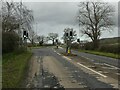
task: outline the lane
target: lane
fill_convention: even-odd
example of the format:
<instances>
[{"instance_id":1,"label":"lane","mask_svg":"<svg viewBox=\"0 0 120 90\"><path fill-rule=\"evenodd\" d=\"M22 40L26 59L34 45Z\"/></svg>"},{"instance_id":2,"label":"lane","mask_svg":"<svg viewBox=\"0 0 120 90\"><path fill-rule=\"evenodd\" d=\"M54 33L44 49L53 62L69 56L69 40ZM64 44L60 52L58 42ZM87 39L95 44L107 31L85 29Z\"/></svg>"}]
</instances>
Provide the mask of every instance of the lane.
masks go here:
<instances>
[{"instance_id":1,"label":"lane","mask_svg":"<svg viewBox=\"0 0 120 90\"><path fill-rule=\"evenodd\" d=\"M99 63L94 64L93 62L88 62L88 60L84 59L80 59L82 58L77 56L71 57L73 56L67 56L66 58L67 60L72 62L73 64L74 62L77 67L76 63L77 64L81 66L80 68L84 67L84 68L88 69L88 72L89 74L96 77L96 78L100 79L99 75L102 76L102 77L106 77L106 76L108 77L103 80L101 81L103 81L110 84L115 87L117 88L118 86L118 79L119 75L118 70L114 69L116 68L106 67L106 65L102 64L97 64ZM61 51L62 50L56 49L57 53L59 52L60 53L64 53L59 51ZM89 72L90 71L95 72L93 73ZM87 71L85 70L84 70L85 72ZM98 75L96 75L97 73Z\"/></svg>"},{"instance_id":2,"label":"lane","mask_svg":"<svg viewBox=\"0 0 120 90\"><path fill-rule=\"evenodd\" d=\"M34 88L36 90L40 89L40 90L44 88L59 88L63 90L64 90L62 85L59 83L58 79L55 75L44 68L46 65L45 61L47 61L44 59L48 58L46 59L51 60L50 55L51 57L51 53L45 48L39 48L41 49L37 48L39 49L34 49L32 50L33 54L33 57L36 57L32 59L32 62L34 62L35 62L33 66L33 63L32 63L31 67L32 68L33 68L39 65L40 66L36 68L32 71L35 72L33 77L30 76L29 78L31 78L31 79L26 86L28 88Z\"/></svg>"},{"instance_id":3,"label":"lane","mask_svg":"<svg viewBox=\"0 0 120 90\"><path fill-rule=\"evenodd\" d=\"M67 68L68 71L70 71L75 80L79 83L81 82L85 84L88 88L110 88L114 87L110 85L111 83L110 84L102 82L103 81L98 80L98 78L89 74L89 73L84 72L86 71L81 70L81 68L79 68L74 64L70 62L68 62L68 60L71 61L73 60L69 60L71 59L64 57L66 56L61 56L61 53L60 55L56 53L59 53L55 51L54 51L53 55L59 62L63 64L63 66Z\"/></svg>"},{"instance_id":4,"label":"lane","mask_svg":"<svg viewBox=\"0 0 120 90\"><path fill-rule=\"evenodd\" d=\"M105 63L118 67L118 60L116 59L111 58L103 56L95 55L81 52L76 51L72 51L75 53L80 56L85 57L83 58L87 57L87 59L92 61L93 62Z\"/></svg>"},{"instance_id":5,"label":"lane","mask_svg":"<svg viewBox=\"0 0 120 90\"><path fill-rule=\"evenodd\" d=\"M46 56L48 57L44 57L43 61L43 65L45 70L51 72L49 73L53 73L57 78L59 82L63 87L64 85L64 88L83 88L83 85L78 85L77 83L73 83L73 79L68 77L69 76L69 72L66 70L65 69L61 63L59 63L58 59L57 61L55 57L51 56Z\"/></svg>"},{"instance_id":6,"label":"lane","mask_svg":"<svg viewBox=\"0 0 120 90\"><path fill-rule=\"evenodd\" d=\"M104 59L103 59L99 58L99 57L98 55L95 55L91 54L89 55L96 56L98 57L97 59L90 58L86 56L80 55L79 54L83 53L81 52L80 52L73 50L73 52L71 52L77 54L76 60L79 62L79 61L83 61L81 62L87 65L87 64L90 65L88 64L92 65L89 67L96 69L97 69L97 67L102 69L98 69L99 71L105 73L113 78L118 79L119 75L120 75L119 71L120 69L118 64L118 66L114 66L113 63L111 66L111 63L114 62L115 65L116 62L116 64L120 63L116 61L118 61L118 59L109 58L111 59L109 60L108 61L109 57L106 57L104 58ZM58 52L63 53L61 52L65 52L65 51L61 46L58 50ZM113 60L112 62L111 61L109 65L109 61L110 61ZM103 57L105 56L99 56L102 57ZM108 58L107 59L106 61L106 59L105 58ZM87 52L86 55L88 54Z\"/></svg>"},{"instance_id":7,"label":"lane","mask_svg":"<svg viewBox=\"0 0 120 90\"><path fill-rule=\"evenodd\" d=\"M103 63L113 66L118 69L119 69L119 64L117 63L119 63L118 60L119 59L116 59L108 57L96 55L87 53L81 52L74 50L71 51L76 54L77 54L77 55L86 59L94 63ZM60 51L65 51L62 47L58 48L62 50Z\"/></svg>"},{"instance_id":8,"label":"lane","mask_svg":"<svg viewBox=\"0 0 120 90\"><path fill-rule=\"evenodd\" d=\"M113 88L113 87L112 83L109 83L108 79L105 77L99 76L101 75L95 75L99 73L97 72L96 74L95 71L91 70L80 65L69 58L65 56L61 56L63 55L61 54L57 51L51 48L42 48L40 49L34 49L33 51L34 55L39 56L43 56L41 57L47 56L54 57L54 60L61 64L63 66L59 67L62 68L68 72L69 72L67 76L66 74L67 78L68 78L73 81L71 82L74 83L81 86L81 85L85 88L93 89L94 88ZM49 66L55 68L55 67L49 64ZM49 61L50 62L49 58L47 58ZM60 70L59 74L61 72ZM66 78L65 76L64 78ZM91 73L93 74L90 74Z\"/></svg>"}]
</instances>

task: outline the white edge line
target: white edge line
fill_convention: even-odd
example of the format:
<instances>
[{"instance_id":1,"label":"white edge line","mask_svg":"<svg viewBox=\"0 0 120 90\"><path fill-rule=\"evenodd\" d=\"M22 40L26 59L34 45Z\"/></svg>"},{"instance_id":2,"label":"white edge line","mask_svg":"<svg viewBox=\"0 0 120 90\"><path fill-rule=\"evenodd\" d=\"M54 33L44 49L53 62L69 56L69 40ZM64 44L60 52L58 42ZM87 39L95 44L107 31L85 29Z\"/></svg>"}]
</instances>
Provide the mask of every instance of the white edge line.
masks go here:
<instances>
[{"instance_id":1,"label":"white edge line","mask_svg":"<svg viewBox=\"0 0 120 90\"><path fill-rule=\"evenodd\" d=\"M83 65L84 64L76 63L79 65L95 73L105 78L106 77L108 77L94 70Z\"/></svg>"}]
</instances>

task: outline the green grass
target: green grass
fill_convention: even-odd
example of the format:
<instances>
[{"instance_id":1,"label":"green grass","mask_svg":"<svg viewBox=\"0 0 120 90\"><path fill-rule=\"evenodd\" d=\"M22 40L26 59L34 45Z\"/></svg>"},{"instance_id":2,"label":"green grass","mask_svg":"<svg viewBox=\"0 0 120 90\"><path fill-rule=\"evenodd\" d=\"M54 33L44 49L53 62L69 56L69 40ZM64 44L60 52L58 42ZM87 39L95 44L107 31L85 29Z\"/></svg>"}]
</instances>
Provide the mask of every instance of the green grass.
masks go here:
<instances>
[{"instance_id":1,"label":"green grass","mask_svg":"<svg viewBox=\"0 0 120 90\"><path fill-rule=\"evenodd\" d=\"M11 53L3 55L3 60L2 65L3 63L2 68L2 80L3 78L2 82L3 80L2 84L3 88L18 88L21 84L22 80L23 82L24 75L26 71L27 70L25 70L29 60L32 54L31 52L25 52L20 54L12 53Z\"/></svg>"},{"instance_id":2,"label":"green grass","mask_svg":"<svg viewBox=\"0 0 120 90\"><path fill-rule=\"evenodd\" d=\"M93 54L103 56L109 57L117 59L120 58L120 55L118 54L111 53L103 52L96 51L86 50L80 50L78 51L83 52Z\"/></svg>"}]
</instances>

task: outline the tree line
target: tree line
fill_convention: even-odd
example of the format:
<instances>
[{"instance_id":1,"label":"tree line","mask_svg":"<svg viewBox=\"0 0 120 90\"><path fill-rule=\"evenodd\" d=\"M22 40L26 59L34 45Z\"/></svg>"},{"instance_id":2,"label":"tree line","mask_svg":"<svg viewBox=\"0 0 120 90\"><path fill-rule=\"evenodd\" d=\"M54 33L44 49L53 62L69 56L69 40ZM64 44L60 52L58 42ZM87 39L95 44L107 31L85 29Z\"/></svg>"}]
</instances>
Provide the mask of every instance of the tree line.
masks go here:
<instances>
[{"instance_id":1,"label":"tree line","mask_svg":"<svg viewBox=\"0 0 120 90\"><path fill-rule=\"evenodd\" d=\"M43 45L46 42L50 40L51 40L53 45L55 45L56 38L57 40L58 38L58 34L56 33L49 33L48 36L41 35L36 35L34 31L33 30L33 25L32 25L34 20L33 11L28 9L25 5L22 4L22 2L3 2L2 5L2 15L1 13L2 19L2 33L3 37L2 40L3 52L7 52L12 51L17 48L22 47L24 42L23 34L22 34L24 30L28 32L29 36L29 39L33 45L35 42L35 37L39 43L39 45ZM92 45L91 43L93 49L97 49L99 46L99 40L103 32L104 31L108 31L112 30L115 23L113 19L114 19L114 15L115 9L113 6L106 2L80 2L78 6L79 10L79 12L77 16L80 29L81 33L88 36L92 41ZM74 30L72 30L73 33L72 37L66 36L66 33L70 31L70 28L66 28L65 27L63 36L62 38L67 46L69 45L71 45L72 42L76 40L77 41L76 35L76 31ZM72 46L68 46L70 47Z\"/></svg>"}]
</instances>

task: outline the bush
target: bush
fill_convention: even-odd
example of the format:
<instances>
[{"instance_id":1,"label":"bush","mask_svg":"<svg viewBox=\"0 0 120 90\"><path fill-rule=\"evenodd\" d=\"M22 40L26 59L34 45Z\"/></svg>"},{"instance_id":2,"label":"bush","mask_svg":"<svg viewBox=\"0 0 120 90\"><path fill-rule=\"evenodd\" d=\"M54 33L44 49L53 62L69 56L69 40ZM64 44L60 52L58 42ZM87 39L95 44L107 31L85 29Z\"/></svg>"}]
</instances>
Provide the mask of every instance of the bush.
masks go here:
<instances>
[{"instance_id":1,"label":"bush","mask_svg":"<svg viewBox=\"0 0 120 90\"><path fill-rule=\"evenodd\" d=\"M17 48L13 51L17 54L20 54L26 52L26 47L22 46L22 47Z\"/></svg>"},{"instance_id":2,"label":"bush","mask_svg":"<svg viewBox=\"0 0 120 90\"><path fill-rule=\"evenodd\" d=\"M17 47L18 49L18 45L19 41L18 43L19 39L19 36L14 32L2 32L2 53L8 53L14 51Z\"/></svg>"},{"instance_id":3,"label":"bush","mask_svg":"<svg viewBox=\"0 0 120 90\"><path fill-rule=\"evenodd\" d=\"M85 43L84 48L86 50L94 50L94 47L92 42L87 42L89 43Z\"/></svg>"},{"instance_id":4,"label":"bush","mask_svg":"<svg viewBox=\"0 0 120 90\"><path fill-rule=\"evenodd\" d=\"M72 43L71 48L75 49L79 49L79 44L77 43Z\"/></svg>"},{"instance_id":5,"label":"bush","mask_svg":"<svg viewBox=\"0 0 120 90\"><path fill-rule=\"evenodd\" d=\"M107 44L105 45L101 45L98 50L100 51L113 53L120 53L120 44Z\"/></svg>"}]
</instances>

